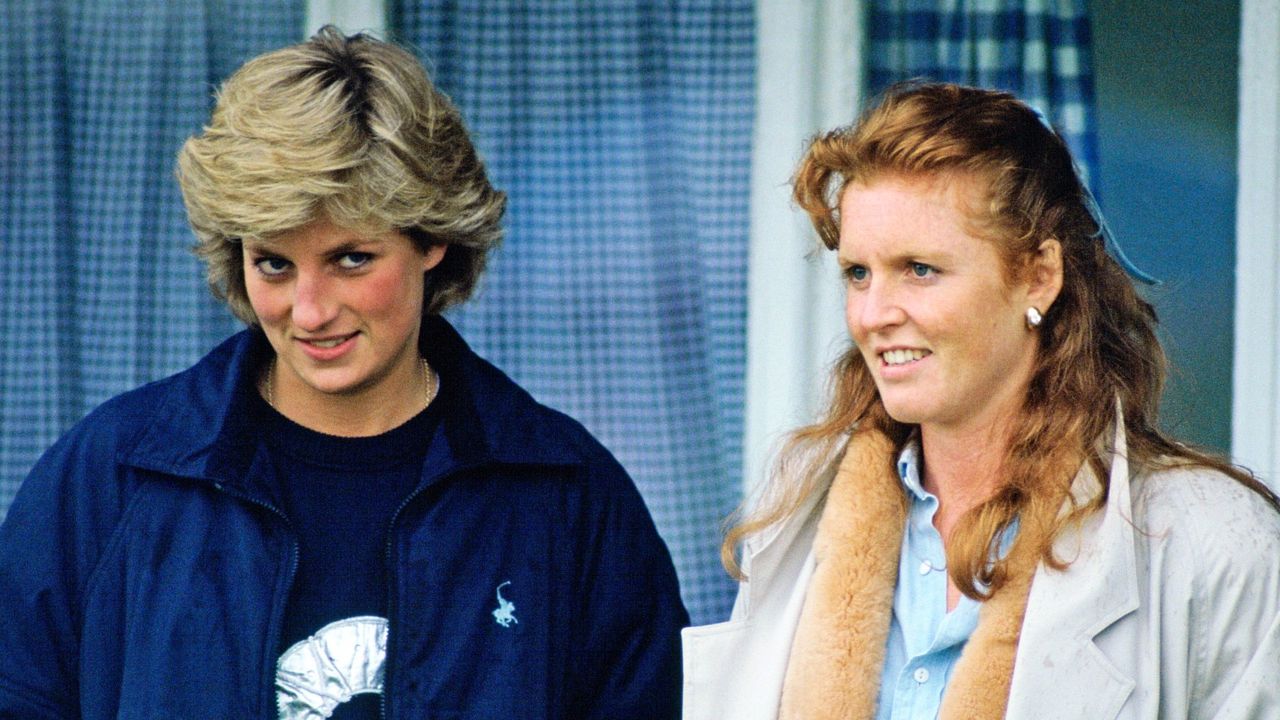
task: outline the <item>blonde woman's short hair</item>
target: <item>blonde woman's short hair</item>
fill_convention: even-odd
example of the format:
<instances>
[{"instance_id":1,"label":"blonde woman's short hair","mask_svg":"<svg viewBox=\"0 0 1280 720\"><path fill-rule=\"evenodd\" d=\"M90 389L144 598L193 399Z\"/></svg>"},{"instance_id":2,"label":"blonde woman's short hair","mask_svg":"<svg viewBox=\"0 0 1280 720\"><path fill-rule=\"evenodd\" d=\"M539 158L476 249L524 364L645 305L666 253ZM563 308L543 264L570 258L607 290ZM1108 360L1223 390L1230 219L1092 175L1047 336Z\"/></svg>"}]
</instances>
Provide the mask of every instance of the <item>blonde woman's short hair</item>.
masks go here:
<instances>
[{"instance_id":1,"label":"blonde woman's short hair","mask_svg":"<svg viewBox=\"0 0 1280 720\"><path fill-rule=\"evenodd\" d=\"M423 314L437 313L470 297L483 271L488 252L501 241L506 196L493 187L456 107L432 84L418 59L401 47L361 34L348 37L329 25L306 42L267 53L248 61L221 86L209 125L185 142L178 156L178 177L190 223L198 239L195 251L205 261L210 288L246 323L257 324L245 287L242 239L269 239L323 217L346 228L375 233L398 229L422 249L441 244L449 246L442 262L429 273Z\"/></svg>"}]
</instances>

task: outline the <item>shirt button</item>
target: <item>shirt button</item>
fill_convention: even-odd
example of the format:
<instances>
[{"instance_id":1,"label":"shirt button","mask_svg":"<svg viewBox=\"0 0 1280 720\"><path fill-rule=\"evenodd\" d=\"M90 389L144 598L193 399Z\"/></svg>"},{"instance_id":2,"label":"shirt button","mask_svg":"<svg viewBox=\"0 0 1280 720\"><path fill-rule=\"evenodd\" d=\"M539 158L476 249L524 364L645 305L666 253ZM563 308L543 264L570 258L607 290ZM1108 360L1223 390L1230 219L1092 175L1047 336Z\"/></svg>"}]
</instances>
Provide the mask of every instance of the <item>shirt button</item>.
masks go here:
<instances>
[{"instance_id":1,"label":"shirt button","mask_svg":"<svg viewBox=\"0 0 1280 720\"><path fill-rule=\"evenodd\" d=\"M923 576L923 575L927 575L933 570L933 566L929 560L925 560L920 563L919 569L919 574Z\"/></svg>"},{"instance_id":2,"label":"shirt button","mask_svg":"<svg viewBox=\"0 0 1280 720\"><path fill-rule=\"evenodd\" d=\"M929 680L930 672L925 668L921 667L914 670L913 676L916 681L921 684L925 683Z\"/></svg>"}]
</instances>

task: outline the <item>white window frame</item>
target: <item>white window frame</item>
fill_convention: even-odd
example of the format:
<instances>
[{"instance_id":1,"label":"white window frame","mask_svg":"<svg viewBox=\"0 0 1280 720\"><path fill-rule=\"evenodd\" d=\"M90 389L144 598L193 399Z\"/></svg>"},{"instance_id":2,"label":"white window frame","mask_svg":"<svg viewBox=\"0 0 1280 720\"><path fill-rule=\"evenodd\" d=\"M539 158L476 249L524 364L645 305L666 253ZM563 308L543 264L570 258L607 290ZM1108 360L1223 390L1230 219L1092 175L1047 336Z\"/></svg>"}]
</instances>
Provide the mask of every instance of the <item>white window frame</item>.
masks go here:
<instances>
[{"instance_id":1,"label":"white window frame","mask_svg":"<svg viewBox=\"0 0 1280 720\"><path fill-rule=\"evenodd\" d=\"M1242 0L1239 85L1238 184L1236 223L1236 267L1232 427L1232 459L1254 470L1273 487L1280 487L1280 421L1280 346L1280 265L1277 250L1280 245L1280 52L1280 0Z\"/></svg>"},{"instance_id":2,"label":"white window frame","mask_svg":"<svg viewBox=\"0 0 1280 720\"><path fill-rule=\"evenodd\" d=\"M789 182L808 140L815 133L854 121L863 83L863 0L758 0L757 5L757 98L752 154L747 310L748 315L744 431L744 488L749 491L765 478L771 460L787 432L812 420L820 406L830 366L847 343L842 311L843 296L834 254L818 248L818 241L807 219L791 203Z\"/></svg>"},{"instance_id":3,"label":"white window frame","mask_svg":"<svg viewBox=\"0 0 1280 720\"><path fill-rule=\"evenodd\" d=\"M386 25L385 0L308 0L307 6L304 37L309 37L321 27L327 24L335 25L338 29L347 34L367 32L378 37L385 37Z\"/></svg>"}]
</instances>

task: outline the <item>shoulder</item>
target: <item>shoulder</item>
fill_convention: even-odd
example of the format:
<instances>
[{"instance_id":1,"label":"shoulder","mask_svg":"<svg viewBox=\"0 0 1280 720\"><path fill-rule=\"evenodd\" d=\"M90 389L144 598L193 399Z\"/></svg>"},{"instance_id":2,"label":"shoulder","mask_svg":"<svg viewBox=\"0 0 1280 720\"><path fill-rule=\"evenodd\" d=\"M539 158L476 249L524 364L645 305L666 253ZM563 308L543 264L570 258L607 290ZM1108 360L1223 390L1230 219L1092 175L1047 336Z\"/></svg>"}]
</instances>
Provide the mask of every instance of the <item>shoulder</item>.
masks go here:
<instances>
[{"instance_id":1,"label":"shoulder","mask_svg":"<svg viewBox=\"0 0 1280 720\"><path fill-rule=\"evenodd\" d=\"M75 576L82 582L136 495L141 481L123 460L143 429L149 425L156 400L166 394L162 383L153 383L107 400L82 418L46 450L23 480L0 528L0 557L11 556L19 565L0 564L0 573L11 582L27 581L30 567L47 573L68 563L85 574ZM22 553L7 552L21 546Z\"/></svg>"},{"instance_id":2,"label":"shoulder","mask_svg":"<svg viewBox=\"0 0 1280 720\"><path fill-rule=\"evenodd\" d=\"M541 425L547 441L567 451L580 458L584 465L595 467L604 470L622 472L622 467L610 451L579 421L563 412L537 402L534 418Z\"/></svg>"},{"instance_id":3,"label":"shoulder","mask_svg":"<svg viewBox=\"0 0 1280 720\"><path fill-rule=\"evenodd\" d=\"M488 448L501 467L520 468L546 481L546 486L573 499L570 506L579 508L588 524L616 524L646 534L651 530L652 522L647 506L638 488L627 471L608 449L578 420L539 401L500 371L485 363L490 374L483 383L471 386L476 399L477 425L482 426Z\"/></svg>"},{"instance_id":4,"label":"shoulder","mask_svg":"<svg viewBox=\"0 0 1280 720\"><path fill-rule=\"evenodd\" d=\"M499 368L470 350L458 339L459 345L442 365L452 376L445 379L459 381L461 393L458 408L463 416L473 422L472 430L481 434L485 444L499 460L510 463L555 464L576 466L604 476L626 478L625 472L609 450L578 420L541 402Z\"/></svg>"},{"instance_id":5,"label":"shoulder","mask_svg":"<svg viewBox=\"0 0 1280 720\"><path fill-rule=\"evenodd\" d=\"M113 397L100 404L69 428L40 458L24 486L32 483L42 476L54 473L63 478L101 472L105 465L116 465L143 431L152 424L157 407L163 404L174 378L159 380Z\"/></svg>"},{"instance_id":6,"label":"shoulder","mask_svg":"<svg viewBox=\"0 0 1280 720\"><path fill-rule=\"evenodd\" d=\"M73 442L103 442L124 445L154 422L156 411L167 403L181 382L182 373L179 373L141 386L119 394L101 403L68 430L64 438Z\"/></svg>"},{"instance_id":7,"label":"shoulder","mask_svg":"<svg viewBox=\"0 0 1280 720\"><path fill-rule=\"evenodd\" d=\"M1162 676L1180 678L1169 686L1184 688L1192 716L1258 716L1254 703L1264 696L1251 691L1264 676L1273 679L1280 668L1280 512L1261 494L1222 472L1202 467L1173 467L1138 473L1131 484L1136 542L1138 547L1140 574L1144 565L1152 611L1160 614L1162 656L1186 652L1179 664L1161 660Z\"/></svg>"},{"instance_id":8,"label":"shoulder","mask_svg":"<svg viewBox=\"0 0 1280 720\"><path fill-rule=\"evenodd\" d=\"M1139 532L1149 536L1185 539L1185 548L1207 559L1239 562L1250 556L1260 556L1280 570L1280 512L1258 492L1226 474L1210 468L1181 466L1147 469L1136 472L1130 484L1135 526Z\"/></svg>"},{"instance_id":9,"label":"shoulder","mask_svg":"<svg viewBox=\"0 0 1280 720\"><path fill-rule=\"evenodd\" d=\"M1163 597L1163 606L1189 608L1190 634L1209 644L1225 644L1237 629L1236 621L1244 621L1249 635L1271 624L1280 608L1280 512L1261 494L1226 474L1202 467L1173 467L1138 473L1131 484L1134 536L1140 573L1146 576L1150 594Z\"/></svg>"},{"instance_id":10,"label":"shoulder","mask_svg":"<svg viewBox=\"0 0 1280 720\"><path fill-rule=\"evenodd\" d=\"M60 441L95 455L119 459L128 453L145 434L157 435L165 442L174 442L186 445L207 441L222 419L230 400L232 387L236 380L235 366L246 352L251 340L241 333L218 346L189 368L170 376L150 382L111 398L99 405L71 428Z\"/></svg>"},{"instance_id":11,"label":"shoulder","mask_svg":"<svg viewBox=\"0 0 1280 720\"><path fill-rule=\"evenodd\" d=\"M219 346L190 368L165 378L150 382L106 400L72 425L39 459L22 485L19 495L36 493L43 487L43 492L70 493L78 486L89 486L85 492L102 490L127 462L128 458L146 435L157 435L159 443L174 446L191 444L182 434L209 433L212 422L205 416L226 405L225 380L214 379L230 377L231 357L247 339L237 336Z\"/></svg>"}]
</instances>

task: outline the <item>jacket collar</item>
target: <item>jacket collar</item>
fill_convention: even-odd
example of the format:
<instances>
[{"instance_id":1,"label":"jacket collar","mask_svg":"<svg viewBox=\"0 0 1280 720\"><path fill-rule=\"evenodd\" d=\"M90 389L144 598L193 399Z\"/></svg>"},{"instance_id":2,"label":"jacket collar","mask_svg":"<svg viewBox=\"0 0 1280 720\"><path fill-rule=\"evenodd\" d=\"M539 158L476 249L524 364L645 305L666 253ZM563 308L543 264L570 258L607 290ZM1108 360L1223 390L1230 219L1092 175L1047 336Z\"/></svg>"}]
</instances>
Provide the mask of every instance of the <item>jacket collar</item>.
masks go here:
<instances>
[{"instance_id":1,"label":"jacket collar","mask_svg":"<svg viewBox=\"0 0 1280 720\"><path fill-rule=\"evenodd\" d=\"M1130 468L1122 414L1118 405L1105 508L1084 521L1078 530L1063 535L1054 546L1059 559L1071 562L1062 572L1041 566L1033 583L1012 682L1009 711L1011 717L1036 717L1045 716L1115 718L1137 684L1121 670L1096 646L1096 638L1105 630L1140 607L1140 598L1130 485ZM1086 463L1075 479L1072 491L1076 498L1097 496L1099 481ZM1091 688L1086 694L1079 693L1081 687Z\"/></svg>"},{"instance_id":2,"label":"jacket collar","mask_svg":"<svg viewBox=\"0 0 1280 720\"><path fill-rule=\"evenodd\" d=\"M811 549L796 550L797 543L811 543L813 533L803 531L817 523L825 503L826 496L838 470L844 452L837 454L823 470L814 492L804 499L794 512L785 519L746 539L743 546L743 569L747 576L747 581L743 586L747 594L743 612L749 616L753 608L761 605L765 597L776 592L782 592L783 588L775 588L773 580L783 563L799 554L811 555Z\"/></svg>"},{"instance_id":3,"label":"jacket collar","mask_svg":"<svg viewBox=\"0 0 1280 720\"><path fill-rule=\"evenodd\" d=\"M261 330L247 329L228 339L189 369L156 385L157 398L150 418L134 441L122 451L122 462L141 468L233 486L246 485L260 459L258 430L247 420L260 366L270 357L270 348ZM553 411L541 405L496 368L476 355L448 322L436 315L424 319L419 348L448 388L449 401L430 446L424 467L424 481L429 482L458 468L489 464L573 465L585 462L582 453L551 428Z\"/></svg>"},{"instance_id":4,"label":"jacket collar","mask_svg":"<svg viewBox=\"0 0 1280 720\"><path fill-rule=\"evenodd\" d=\"M1118 407L1105 508L1089 532L1082 530L1065 535L1054 545L1059 557L1088 568L1088 572L1075 573L1065 572L1043 571L1039 574L1045 577L1075 575L1070 581L1075 590L1073 595L1081 599L1080 607L1062 618L1063 626L1079 631L1079 636L1091 640L1112 624L1138 607L1139 597L1136 551L1130 490L1130 469L1122 414ZM1072 493L1077 502L1095 496L1100 488L1097 478L1086 462L1073 482ZM1057 595L1055 602L1061 603L1066 599ZM1091 526L1087 518L1084 527Z\"/></svg>"}]
</instances>

